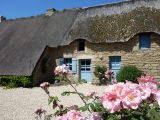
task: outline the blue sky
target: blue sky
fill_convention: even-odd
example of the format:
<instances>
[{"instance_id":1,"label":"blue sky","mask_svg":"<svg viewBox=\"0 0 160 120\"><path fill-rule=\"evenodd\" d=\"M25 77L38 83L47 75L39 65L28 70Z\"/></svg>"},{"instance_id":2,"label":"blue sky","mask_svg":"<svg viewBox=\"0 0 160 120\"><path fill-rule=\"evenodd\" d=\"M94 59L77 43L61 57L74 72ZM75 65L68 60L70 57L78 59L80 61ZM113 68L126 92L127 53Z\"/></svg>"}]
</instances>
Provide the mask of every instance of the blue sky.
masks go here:
<instances>
[{"instance_id":1,"label":"blue sky","mask_svg":"<svg viewBox=\"0 0 160 120\"><path fill-rule=\"evenodd\" d=\"M6 19L11 19L23 17L27 17L36 15L40 14L45 13L45 11L49 8L54 8L58 10L61 10L71 8L84 7L97 5L110 3L122 1L123 0L0 0L0 16L4 16L8 18Z\"/></svg>"}]
</instances>

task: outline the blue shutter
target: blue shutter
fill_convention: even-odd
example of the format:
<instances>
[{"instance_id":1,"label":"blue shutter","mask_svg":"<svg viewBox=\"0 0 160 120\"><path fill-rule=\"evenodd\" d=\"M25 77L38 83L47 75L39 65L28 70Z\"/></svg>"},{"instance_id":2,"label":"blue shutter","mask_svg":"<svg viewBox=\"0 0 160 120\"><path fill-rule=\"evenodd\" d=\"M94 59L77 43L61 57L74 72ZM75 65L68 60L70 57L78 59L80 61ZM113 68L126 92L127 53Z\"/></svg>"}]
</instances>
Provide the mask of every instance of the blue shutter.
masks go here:
<instances>
[{"instance_id":1,"label":"blue shutter","mask_svg":"<svg viewBox=\"0 0 160 120\"><path fill-rule=\"evenodd\" d=\"M72 58L72 73L77 73L77 62L76 58Z\"/></svg>"},{"instance_id":2,"label":"blue shutter","mask_svg":"<svg viewBox=\"0 0 160 120\"><path fill-rule=\"evenodd\" d=\"M149 34L143 34L142 36L141 34L139 39L140 39L139 43L140 41L139 46L141 48L150 48L151 41L150 36Z\"/></svg>"},{"instance_id":3,"label":"blue shutter","mask_svg":"<svg viewBox=\"0 0 160 120\"><path fill-rule=\"evenodd\" d=\"M60 65L64 64L64 58L59 58Z\"/></svg>"}]
</instances>

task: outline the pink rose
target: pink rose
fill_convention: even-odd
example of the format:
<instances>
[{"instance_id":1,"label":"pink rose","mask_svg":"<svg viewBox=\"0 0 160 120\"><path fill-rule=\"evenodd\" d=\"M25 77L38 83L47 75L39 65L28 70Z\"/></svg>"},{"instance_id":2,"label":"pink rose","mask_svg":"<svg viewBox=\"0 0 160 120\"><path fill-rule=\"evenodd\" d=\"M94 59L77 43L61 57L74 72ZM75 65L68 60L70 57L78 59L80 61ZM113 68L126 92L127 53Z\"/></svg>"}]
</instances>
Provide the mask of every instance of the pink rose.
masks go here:
<instances>
[{"instance_id":1,"label":"pink rose","mask_svg":"<svg viewBox=\"0 0 160 120\"><path fill-rule=\"evenodd\" d=\"M155 95L158 89L157 85L156 84L151 82L146 82L148 83L140 83L139 85L143 87L144 88L150 89L151 90L151 94L154 94Z\"/></svg>"},{"instance_id":2,"label":"pink rose","mask_svg":"<svg viewBox=\"0 0 160 120\"><path fill-rule=\"evenodd\" d=\"M123 99L122 101L123 105L124 108L131 109L137 109L142 100L141 97L140 91L138 90L135 90L131 91L128 93L126 95Z\"/></svg>"},{"instance_id":3,"label":"pink rose","mask_svg":"<svg viewBox=\"0 0 160 120\"><path fill-rule=\"evenodd\" d=\"M88 120L86 118L81 115L79 111L72 110L68 112L64 115L57 118L57 120Z\"/></svg>"},{"instance_id":4,"label":"pink rose","mask_svg":"<svg viewBox=\"0 0 160 120\"><path fill-rule=\"evenodd\" d=\"M103 120L102 117L102 115L101 114L97 112L93 112L93 114L92 112L88 120Z\"/></svg>"},{"instance_id":5,"label":"pink rose","mask_svg":"<svg viewBox=\"0 0 160 120\"><path fill-rule=\"evenodd\" d=\"M95 91L91 91L87 93L86 96L92 97L96 96L97 93Z\"/></svg>"},{"instance_id":6,"label":"pink rose","mask_svg":"<svg viewBox=\"0 0 160 120\"><path fill-rule=\"evenodd\" d=\"M105 100L103 100L102 105L103 103L103 107L107 109L110 113L114 113L114 112L122 110L121 109L121 104L120 106L121 100L120 99L116 99L117 96L113 95L110 95L110 98ZM103 97L103 99L104 99L104 98Z\"/></svg>"},{"instance_id":7,"label":"pink rose","mask_svg":"<svg viewBox=\"0 0 160 120\"><path fill-rule=\"evenodd\" d=\"M150 97L151 93L152 93L151 89L144 85L145 84L140 84L138 89L139 89L141 96L142 100L145 100Z\"/></svg>"},{"instance_id":8,"label":"pink rose","mask_svg":"<svg viewBox=\"0 0 160 120\"><path fill-rule=\"evenodd\" d=\"M62 72L62 66L57 66L54 71L55 75L61 74Z\"/></svg>"},{"instance_id":9,"label":"pink rose","mask_svg":"<svg viewBox=\"0 0 160 120\"><path fill-rule=\"evenodd\" d=\"M131 90L134 90L139 88L139 84L131 82L132 81L126 81L126 87Z\"/></svg>"},{"instance_id":10,"label":"pink rose","mask_svg":"<svg viewBox=\"0 0 160 120\"><path fill-rule=\"evenodd\" d=\"M40 86L48 95L49 93L48 89L50 85L48 82L43 82L45 83L41 83Z\"/></svg>"},{"instance_id":11,"label":"pink rose","mask_svg":"<svg viewBox=\"0 0 160 120\"><path fill-rule=\"evenodd\" d=\"M40 86L40 87L44 89L45 88L49 87L51 85L47 82L43 82L45 83L41 83Z\"/></svg>"},{"instance_id":12,"label":"pink rose","mask_svg":"<svg viewBox=\"0 0 160 120\"><path fill-rule=\"evenodd\" d=\"M147 88L142 90L142 89L139 85L139 84L134 83L127 81L126 80L126 84L122 83L119 83L107 86L103 95L101 98L101 100L103 107L107 109L110 113L115 113L113 112L119 111L123 108L130 109L137 109L139 105L142 101L143 99L147 99L150 95L150 89Z\"/></svg>"},{"instance_id":13,"label":"pink rose","mask_svg":"<svg viewBox=\"0 0 160 120\"><path fill-rule=\"evenodd\" d=\"M156 84L157 86L158 83L153 76L140 76L142 77L138 78L138 82L141 83L147 83L147 82Z\"/></svg>"},{"instance_id":14,"label":"pink rose","mask_svg":"<svg viewBox=\"0 0 160 120\"><path fill-rule=\"evenodd\" d=\"M118 82L115 78L113 81L114 84L117 84Z\"/></svg>"},{"instance_id":15,"label":"pink rose","mask_svg":"<svg viewBox=\"0 0 160 120\"><path fill-rule=\"evenodd\" d=\"M109 70L108 69L105 73L105 77L108 79L109 79L114 75L113 71Z\"/></svg>"},{"instance_id":16,"label":"pink rose","mask_svg":"<svg viewBox=\"0 0 160 120\"><path fill-rule=\"evenodd\" d=\"M60 66L57 66L54 71L55 75L62 75L66 76L69 72L69 66L64 64Z\"/></svg>"},{"instance_id":17,"label":"pink rose","mask_svg":"<svg viewBox=\"0 0 160 120\"><path fill-rule=\"evenodd\" d=\"M120 111L121 107L121 99L119 95L121 94L121 89L123 89L122 86L121 87L119 83L118 85L116 84L112 85L107 86L107 88L106 88L104 93L102 97L101 98L102 103L103 107L107 109L110 113L113 113L117 111Z\"/></svg>"}]
</instances>

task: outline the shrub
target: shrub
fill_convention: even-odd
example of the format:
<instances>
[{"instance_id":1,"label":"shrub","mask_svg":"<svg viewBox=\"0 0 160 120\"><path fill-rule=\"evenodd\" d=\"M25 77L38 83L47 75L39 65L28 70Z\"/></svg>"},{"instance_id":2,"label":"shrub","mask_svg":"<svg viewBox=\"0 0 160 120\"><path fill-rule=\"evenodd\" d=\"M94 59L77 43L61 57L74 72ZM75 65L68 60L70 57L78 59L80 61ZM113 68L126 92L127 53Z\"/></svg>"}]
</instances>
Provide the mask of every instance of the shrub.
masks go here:
<instances>
[{"instance_id":1,"label":"shrub","mask_svg":"<svg viewBox=\"0 0 160 120\"><path fill-rule=\"evenodd\" d=\"M0 85L4 86L8 88L23 87L32 87L32 79L30 77L20 76L1 76L0 79Z\"/></svg>"},{"instance_id":2,"label":"shrub","mask_svg":"<svg viewBox=\"0 0 160 120\"><path fill-rule=\"evenodd\" d=\"M87 80L84 79L80 80L79 78L78 83L83 84L83 83L87 83Z\"/></svg>"},{"instance_id":3,"label":"shrub","mask_svg":"<svg viewBox=\"0 0 160 120\"><path fill-rule=\"evenodd\" d=\"M105 73L107 69L105 66L101 66L97 65L95 67L95 72L94 73L95 75L99 80L101 84L105 84L106 79L105 81L104 78L105 80Z\"/></svg>"},{"instance_id":4,"label":"shrub","mask_svg":"<svg viewBox=\"0 0 160 120\"><path fill-rule=\"evenodd\" d=\"M141 76L141 75L144 73L135 66L130 65L122 67L118 73L117 74L116 79L120 82L125 82L127 80L137 83L137 78Z\"/></svg>"}]
</instances>

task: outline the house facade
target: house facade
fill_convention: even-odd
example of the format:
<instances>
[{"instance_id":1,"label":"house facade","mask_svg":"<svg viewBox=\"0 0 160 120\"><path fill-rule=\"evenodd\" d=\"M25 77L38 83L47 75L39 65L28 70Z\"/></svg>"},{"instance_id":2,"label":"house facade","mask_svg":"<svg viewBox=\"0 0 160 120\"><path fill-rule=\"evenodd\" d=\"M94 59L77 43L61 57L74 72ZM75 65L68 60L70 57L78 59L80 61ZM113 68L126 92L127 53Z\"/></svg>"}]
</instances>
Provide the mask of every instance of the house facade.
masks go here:
<instances>
[{"instance_id":1,"label":"house facade","mask_svg":"<svg viewBox=\"0 0 160 120\"><path fill-rule=\"evenodd\" d=\"M97 79L94 75L95 66L98 65L102 66L103 65L117 73L123 65L135 65L145 73L154 76L158 79L160 78L160 6L160 0L132 0L130 1L111 4L79 9L68 10L61 12L55 12L55 10L46 15L29 18L10 21L5 21L0 23L0 43L0 54L4 53L0 60L0 75L19 75L32 76L34 80L34 84L38 84L44 81L52 81L54 78L54 69L57 65L66 64L70 64L70 76L73 80L84 79L89 82L96 83ZM7 39L9 42L5 42Z\"/></svg>"},{"instance_id":2,"label":"house facade","mask_svg":"<svg viewBox=\"0 0 160 120\"><path fill-rule=\"evenodd\" d=\"M96 65L105 66L110 69L114 71L115 73L119 71L122 66L129 65L135 65L145 73L149 75L152 75L159 79L160 71L160 67L159 69L160 63L160 50L160 36L156 33L141 33L136 35L131 38L126 42L122 43L92 43L86 40L82 39L76 40L71 43L68 45L55 48L49 47L46 50L46 56L42 56L45 58L48 57L49 59L47 64L51 65L47 74L48 76L44 76L41 72L40 74L40 69L37 69L36 76L35 80L36 79L48 79L53 78L53 72L54 68L58 65L65 64L69 64L70 66L70 76L72 80L84 79L88 81L88 82L97 83L97 79L94 74L95 67ZM47 78L42 78L44 77L49 77Z\"/></svg>"}]
</instances>

